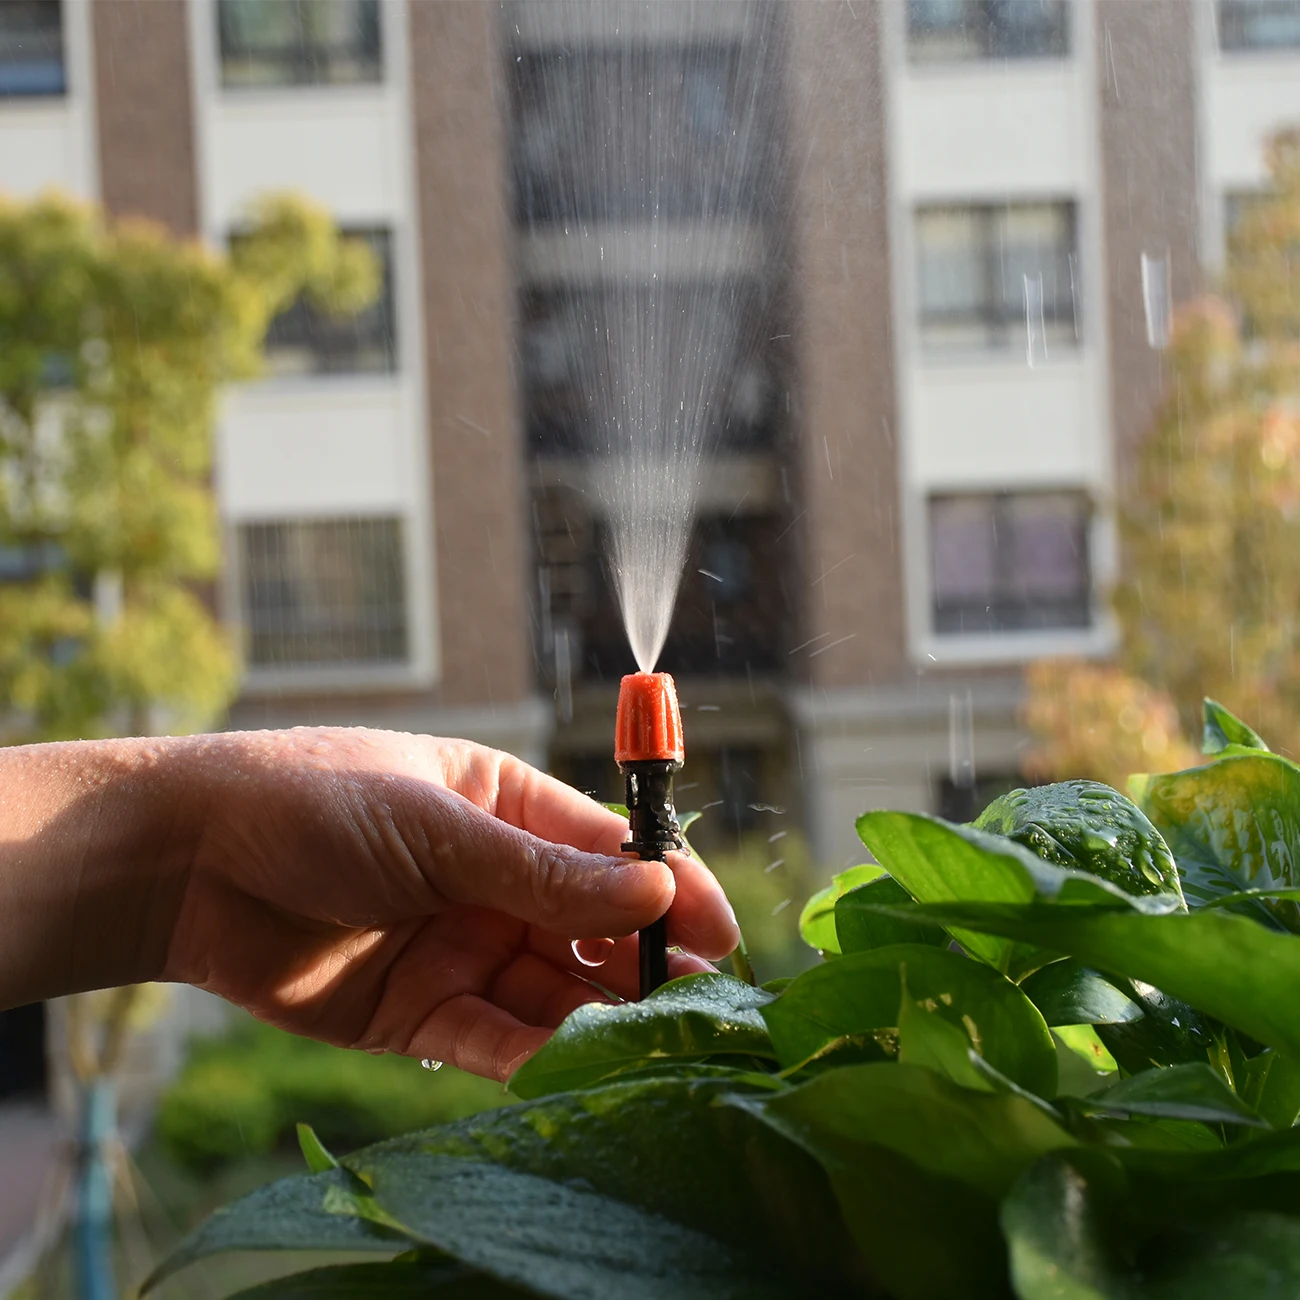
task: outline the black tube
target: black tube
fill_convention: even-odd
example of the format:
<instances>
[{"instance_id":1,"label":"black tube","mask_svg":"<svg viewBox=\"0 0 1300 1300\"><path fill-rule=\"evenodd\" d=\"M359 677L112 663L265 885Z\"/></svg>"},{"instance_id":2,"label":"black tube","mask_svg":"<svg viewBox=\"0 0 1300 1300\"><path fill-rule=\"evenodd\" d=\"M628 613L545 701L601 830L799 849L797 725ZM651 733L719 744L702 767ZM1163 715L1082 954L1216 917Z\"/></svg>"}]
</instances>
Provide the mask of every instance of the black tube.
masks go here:
<instances>
[{"instance_id":1,"label":"black tube","mask_svg":"<svg viewBox=\"0 0 1300 1300\"><path fill-rule=\"evenodd\" d=\"M684 844L673 804L672 777L681 765L678 760L632 760L619 765L625 777L627 806L629 814L629 840L622 846L625 852L635 852L641 860L666 861L666 853L671 850L684 850ZM667 980L667 936L665 919L661 918L639 932L640 995L643 999Z\"/></svg>"}]
</instances>

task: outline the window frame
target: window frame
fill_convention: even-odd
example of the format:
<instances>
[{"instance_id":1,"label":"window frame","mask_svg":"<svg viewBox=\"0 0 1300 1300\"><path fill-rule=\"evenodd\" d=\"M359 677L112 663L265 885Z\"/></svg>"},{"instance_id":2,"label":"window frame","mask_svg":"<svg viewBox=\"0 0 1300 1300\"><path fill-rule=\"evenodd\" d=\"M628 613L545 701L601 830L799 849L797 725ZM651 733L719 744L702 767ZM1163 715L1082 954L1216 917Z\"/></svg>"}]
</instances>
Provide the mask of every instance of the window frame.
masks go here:
<instances>
[{"instance_id":1,"label":"window frame","mask_svg":"<svg viewBox=\"0 0 1300 1300\"><path fill-rule=\"evenodd\" d=\"M245 688L251 690L316 689L333 685L388 687L412 682L418 674L416 636L420 627L413 586L412 525L403 511L390 512L241 518L230 523L230 553L235 561L228 566L226 588L230 606L237 614L237 625L244 653ZM398 636L402 643L402 655L390 658L317 659L257 661L253 654L253 638L257 635L251 592L252 576L249 571L249 529L347 527L356 524L393 524L397 570L395 588L400 594ZM367 635L367 629L359 622L353 635Z\"/></svg>"},{"instance_id":2,"label":"window frame","mask_svg":"<svg viewBox=\"0 0 1300 1300\"><path fill-rule=\"evenodd\" d=\"M1097 601L1098 559L1094 535L1098 511L1094 496L1085 486L1059 485L986 489L961 488L928 491L923 500L925 555L925 640L930 645L957 646L1023 645L1037 641L1089 641L1102 627ZM1066 496L1075 498L1081 507L1076 523L1080 534L1083 586L1074 597L1058 601L1063 607L1074 602L1084 611L1085 622L1038 626L941 627L940 599L937 588L934 507L944 501L981 500L989 502L994 543L994 569L990 605L1013 605L1016 581L1008 566L1014 561L1014 535L1010 528L1010 507L1018 500ZM1003 545L999 539L999 522L1008 541ZM1019 602L1025 608L1032 604L1031 596Z\"/></svg>"},{"instance_id":3,"label":"window frame","mask_svg":"<svg viewBox=\"0 0 1300 1300\"><path fill-rule=\"evenodd\" d=\"M908 230L912 303L908 317L919 361L944 364L982 360L1000 361L1017 354L1025 342L1025 309L1023 304L1015 314L1003 312L999 226L1013 209L1053 208L1065 211L1067 238L1065 257L1071 280L1069 337L1048 342L1045 362L1052 363L1051 349L1061 349L1068 358L1076 360L1086 345L1081 300L1085 278L1080 264L1081 204L1077 197L1044 194L1000 198L921 200L910 205ZM981 297L976 312L964 318L953 314L928 319L923 297L922 260L925 248L921 235L922 218L929 213L973 213L982 231L977 250L980 265ZM927 327L957 326L964 320L985 330L983 340L933 341L927 339ZM1053 317L1052 327L1068 323L1064 317Z\"/></svg>"},{"instance_id":4,"label":"window frame","mask_svg":"<svg viewBox=\"0 0 1300 1300\"><path fill-rule=\"evenodd\" d=\"M59 75L57 88L52 85L28 89L5 89L5 74L8 69L37 65L42 60L24 59L11 60L0 58L0 105L24 102L36 102L66 99L70 92L67 41L67 17L64 0L27 0L32 5L57 15L57 54Z\"/></svg>"},{"instance_id":5,"label":"window frame","mask_svg":"<svg viewBox=\"0 0 1300 1300\"><path fill-rule=\"evenodd\" d=\"M212 0L215 29L214 53L217 84L223 94L294 93L315 91L338 92L375 89L388 83L387 46L384 30L384 5L378 0L352 0L362 11L372 15L374 51L364 50L357 57L359 62L369 60L367 75L339 78L290 75L264 80L232 78L228 63L241 59L251 66L297 69L308 69L318 65L322 50L327 53L331 47L298 43L283 47L284 53L277 59L274 54L262 53L238 55L227 52L228 41L232 39L229 0ZM263 3L297 5L304 0L262 0ZM309 5L322 0L305 0Z\"/></svg>"},{"instance_id":6,"label":"window frame","mask_svg":"<svg viewBox=\"0 0 1300 1300\"><path fill-rule=\"evenodd\" d=\"M375 303L351 317L340 318L334 325L341 328L349 321L373 312L381 313L377 328L383 336L384 364L379 366L335 365L328 362L329 348L322 352L304 335L303 339L275 339L276 330L291 328L283 323L290 318L301 318L306 333L315 319L329 323L328 316L300 298L273 319L268 327L264 345L264 382L279 384L386 380L400 375L402 367L394 261L398 238L392 224L346 224L339 227L341 237L365 239L380 258L381 292ZM304 369L285 368L277 370L274 357L277 347L283 351L299 350L311 355L312 365ZM371 345L364 344L353 350L354 355Z\"/></svg>"},{"instance_id":7,"label":"window frame","mask_svg":"<svg viewBox=\"0 0 1300 1300\"><path fill-rule=\"evenodd\" d=\"M992 64L1021 66L1064 62L1074 57L1074 7L1071 0L1054 0L1059 18L1059 25L1054 36L1061 48L1020 53L994 49L993 36L999 28L994 17L997 8L987 0L965 0L969 11L980 18L975 30L976 43L970 53L927 53L925 49L925 32L919 34L913 20L914 10L913 0L904 0L902 20L902 33L907 65L910 69L983 67Z\"/></svg>"},{"instance_id":8,"label":"window frame","mask_svg":"<svg viewBox=\"0 0 1300 1300\"><path fill-rule=\"evenodd\" d=\"M1219 53L1228 58L1289 58L1300 57L1300 5L1294 0L1264 0L1256 7L1239 0L1217 0L1214 9L1214 19L1216 42ZM1256 14L1267 14L1270 10L1285 14L1294 13L1294 37L1283 43L1248 43L1244 41L1225 42L1225 32L1238 31L1244 36L1248 29L1252 8Z\"/></svg>"}]
</instances>

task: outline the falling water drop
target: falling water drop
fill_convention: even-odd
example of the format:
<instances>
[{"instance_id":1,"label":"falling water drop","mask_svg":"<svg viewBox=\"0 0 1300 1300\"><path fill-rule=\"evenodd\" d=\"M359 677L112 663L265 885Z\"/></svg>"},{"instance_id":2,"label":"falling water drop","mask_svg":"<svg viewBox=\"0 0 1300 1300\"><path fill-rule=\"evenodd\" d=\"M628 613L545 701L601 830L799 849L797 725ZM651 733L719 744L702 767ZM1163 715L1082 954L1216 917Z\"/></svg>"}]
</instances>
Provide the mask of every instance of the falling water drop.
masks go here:
<instances>
[{"instance_id":1,"label":"falling water drop","mask_svg":"<svg viewBox=\"0 0 1300 1300\"><path fill-rule=\"evenodd\" d=\"M440 1070L443 1066L444 1062L431 1058L425 1058L421 1060L421 1065L424 1069L432 1071Z\"/></svg>"}]
</instances>

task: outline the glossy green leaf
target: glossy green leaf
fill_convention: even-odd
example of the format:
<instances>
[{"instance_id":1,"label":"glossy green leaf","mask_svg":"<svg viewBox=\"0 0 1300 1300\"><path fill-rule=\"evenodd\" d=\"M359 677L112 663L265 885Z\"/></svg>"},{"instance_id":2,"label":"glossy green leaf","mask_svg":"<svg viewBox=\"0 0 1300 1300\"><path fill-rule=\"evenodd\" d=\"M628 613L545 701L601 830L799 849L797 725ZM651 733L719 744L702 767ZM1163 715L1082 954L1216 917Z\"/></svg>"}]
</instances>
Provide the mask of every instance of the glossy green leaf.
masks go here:
<instances>
[{"instance_id":1,"label":"glossy green leaf","mask_svg":"<svg viewBox=\"0 0 1300 1300\"><path fill-rule=\"evenodd\" d=\"M325 1147L313 1129L309 1124L299 1122L296 1126L296 1134L299 1146L311 1173L321 1173L333 1168L337 1168L339 1163Z\"/></svg>"},{"instance_id":2,"label":"glossy green leaf","mask_svg":"<svg viewBox=\"0 0 1300 1300\"><path fill-rule=\"evenodd\" d=\"M1019 1300L1282 1300L1300 1293L1300 1219L1276 1212L1236 1209L1229 1199L1218 1214L1168 1227L1151 1215L1149 1201L1126 1202L1121 1190L1105 1187L1100 1179L1084 1176L1068 1159L1051 1155L1026 1172L1003 1206L1002 1220L1010 1255L1013 1284Z\"/></svg>"},{"instance_id":3,"label":"glossy green leaf","mask_svg":"<svg viewBox=\"0 0 1300 1300\"><path fill-rule=\"evenodd\" d=\"M968 1091L924 1067L875 1063L832 1070L795 1089L763 1100L753 1095L732 1102L753 1112L814 1155L828 1172L846 1218L875 1275L897 1300L939 1300L953 1296L1003 1295L1005 1288L1005 1253L995 1225L994 1206L1023 1168L1048 1151L1073 1147L1075 1140L1031 1101L1013 1093Z\"/></svg>"},{"instance_id":4,"label":"glossy green leaf","mask_svg":"<svg viewBox=\"0 0 1300 1300\"><path fill-rule=\"evenodd\" d=\"M724 974L698 974L671 981L640 1002L618 1004L588 1003L569 1015L546 1045L513 1074L508 1086L515 1095L527 1099L592 1084L648 1060L731 1056L768 1057L775 1055L759 1008L773 1000L771 994Z\"/></svg>"},{"instance_id":5,"label":"glossy green leaf","mask_svg":"<svg viewBox=\"0 0 1300 1300\"><path fill-rule=\"evenodd\" d=\"M1053 1033L1067 1049L1089 1066L1094 1075L1116 1072L1118 1064L1098 1035L1094 1024L1081 1024L1053 1026ZM1080 1087L1090 1093L1096 1090L1096 1078L1084 1075ZM1067 1084L1078 1080L1068 1081L1063 1076L1060 1087L1063 1092L1072 1090Z\"/></svg>"},{"instance_id":6,"label":"glossy green leaf","mask_svg":"<svg viewBox=\"0 0 1300 1300\"><path fill-rule=\"evenodd\" d=\"M897 1026L904 968L908 990L914 999L933 1004L938 1013L968 1033L976 1050L1002 1074L1032 1092L1051 1097L1056 1086L1056 1054L1048 1029L1036 1008L1016 985L985 965L938 947L906 944L852 954L802 973L779 998L762 1009L779 1059L787 1068L809 1059L841 1039L865 1038Z\"/></svg>"},{"instance_id":7,"label":"glossy green leaf","mask_svg":"<svg viewBox=\"0 0 1300 1300\"><path fill-rule=\"evenodd\" d=\"M1142 1018L1143 1009L1105 977L1072 959L1050 963L1022 981L1020 987L1037 1007L1049 1026L1065 1026L1122 1023Z\"/></svg>"},{"instance_id":8,"label":"glossy green leaf","mask_svg":"<svg viewBox=\"0 0 1300 1300\"><path fill-rule=\"evenodd\" d=\"M1110 787L1093 781L1077 780L1012 791L992 802L974 822L975 828L1012 839L1044 861L1066 869L1092 873L1132 895L1182 895L1175 861L1156 827L1132 801Z\"/></svg>"},{"instance_id":9,"label":"glossy green leaf","mask_svg":"<svg viewBox=\"0 0 1300 1300\"><path fill-rule=\"evenodd\" d=\"M1185 1001L1175 998L1143 981L1114 977L1114 982L1143 1013L1139 1018L1120 1022L1098 1023L1096 1033L1125 1071L1135 1074L1153 1065L1164 1067L1209 1060L1216 1051L1215 1026Z\"/></svg>"},{"instance_id":10,"label":"glossy green leaf","mask_svg":"<svg viewBox=\"0 0 1300 1300\"><path fill-rule=\"evenodd\" d=\"M977 1058L968 1031L942 1015L937 1006L920 1003L911 998L905 984L898 1014L898 1062L906 1066L922 1066L937 1072L960 1086L986 1092L993 1091L995 1084L972 1063L972 1057Z\"/></svg>"},{"instance_id":11,"label":"glossy green leaf","mask_svg":"<svg viewBox=\"0 0 1300 1300\"><path fill-rule=\"evenodd\" d=\"M1265 753L1239 753L1222 757L1204 767L1167 775L1146 777L1135 785L1145 811L1160 830L1178 862L1186 896L1193 906L1242 891L1300 888L1300 768L1278 756ZM1300 929L1300 903L1291 897L1241 903L1242 909L1293 930Z\"/></svg>"},{"instance_id":12,"label":"glossy green leaf","mask_svg":"<svg viewBox=\"0 0 1300 1300\"><path fill-rule=\"evenodd\" d=\"M1221 1076L1204 1063L1192 1063L1166 1068L1155 1067L1119 1081L1087 1098L1086 1106L1118 1113L1190 1120L1208 1123L1224 1123L1266 1127L1265 1121L1236 1095Z\"/></svg>"},{"instance_id":13,"label":"glossy green leaf","mask_svg":"<svg viewBox=\"0 0 1300 1300\"><path fill-rule=\"evenodd\" d=\"M1039 897L1076 904L1094 903L1158 912L1177 906L1177 901L1166 895L1135 897L1099 877L1049 864L1021 845L1006 838L920 814L875 811L857 819L858 834L892 876L920 903L987 901L1025 904ZM964 931L953 935L967 951L1001 970L1010 969L1013 945L988 933Z\"/></svg>"},{"instance_id":14,"label":"glossy green leaf","mask_svg":"<svg viewBox=\"0 0 1300 1300\"><path fill-rule=\"evenodd\" d=\"M697 1079L641 1078L558 1095L486 1113L382 1143L345 1157L346 1164L373 1180L390 1156L415 1152L491 1161L555 1182L572 1183L695 1228L743 1251L761 1239L775 1273L804 1276L835 1287L858 1277L862 1266L843 1224L826 1178L813 1160L754 1117L720 1102L747 1093L745 1083L733 1077Z\"/></svg>"},{"instance_id":15,"label":"glossy green leaf","mask_svg":"<svg viewBox=\"0 0 1300 1300\"><path fill-rule=\"evenodd\" d=\"M1207 755L1218 755L1230 746L1269 752L1269 747L1255 731L1216 701L1207 697L1203 702L1204 722L1203 726L1202 751Z\"/></svg>"},{"instance_id":16,"label":"glossy green leaf","mask_svg":"<svg viewBox=\"0 0 1300 1300\"><path fill-rule=\"evenodd\" d=\"M1243 1101L1254 1109L1274 1128L1283 1129L1291 1128L1300 1116L1300 1062L1286 1054L1268 1049L1247 1061L1235 1079L1237 1090Z\"/></svg>"},{"instance_id":17,"label":"glossy green leaf","mask_svg":"<svg viewBox=\"0 0 1300 1300\"><path fill-rule=\"evenodd\" d=\"M340 1168L317 1174L295 1176L272 1183L215 1212L184 1239L156 1269L142 1287L145 1292L176 1271L207 1256L228 1251L301 1250L377 1251L396 1253L412 1242L408 1233L371 1221L383 1214L367 1205L368 1193L351 1172Z\"/></svg>"},{"instance_id":18,"label":"glossy green leaf","mask_svg":"<svg viewBox=\"0 0 1300 1300\"><path fill-rule=\"evenodd\" d=\"M857 887L837 899L834 911L834 921L840 952L845 953L864 951L905 943L915 943L944 946L948 941L944 934L926 926L914 925L881 915L871 908L877 904L907 904L914 901L901 884L890 876L883 876L871 882Z\"/></svg>"},{"instance_id":19,"label":"glossy green leaf","mask_svg":"<svg viewBox=\"0 0 1300 1300\"><path fill-rule=\"evenodd\" d=\"M788 1296L788 1286L773 1276L760 1255L750 1258L703 1233L602 1194L494 1164L439 1155L393 1154L375 1167L375 1196L380 1205L428 1242L490 1275L563 1300L616 1295L633 1300L661 1300L666 1294L686 1300L722 1300Z\"/></svg>"},{"instance_id":20,"label":"glossy green leaf","mask_svg":"<svg viewBox=\"0 0 1300 1300\"><path fill-rule=\"evenodd\" d=\"M453 1261L399 1259L386 1263L364 1263L327 1266L275 1279L238 1292L228 1300L388 1300L415 1300L432 1293L440 1300L508 1300L537 1294L531 1290L511 1285Z\"/></svg>"},{"instance_id":21,"label":"glossy green leaf","mask_svg":"<svg viewBox=\"0 0 1300 1300\"><path fill-rule=\"evenodd\" d=\"M885 868L872 864L854 866L836 875L830 884L812 895L802 910L799 921L800 932L806 944L827 955L838 955L840 951L836 928L835 913L837 900L851 890L881 877Z\"/></svg>"},{"instance_id":22,"label":"glossy green leaf","mask_svg":"<svg viewBox=\"0 0 1300 1300\"><path fill-rule=\"evenodd\" d=\"M1096 907L1063 907L1046 904L1014 905L979 903L952 903L905 908L904 919L925 919L948 928L966 927L1029 943L1075 958L1113 976L1143 981L1270 1046L1300 1057L1300 999L1277 995L1277 989L1300 989L1300 937L1270 930L1245 917L1213 910L1153 916Z\"/></svg>"}]
</instances>

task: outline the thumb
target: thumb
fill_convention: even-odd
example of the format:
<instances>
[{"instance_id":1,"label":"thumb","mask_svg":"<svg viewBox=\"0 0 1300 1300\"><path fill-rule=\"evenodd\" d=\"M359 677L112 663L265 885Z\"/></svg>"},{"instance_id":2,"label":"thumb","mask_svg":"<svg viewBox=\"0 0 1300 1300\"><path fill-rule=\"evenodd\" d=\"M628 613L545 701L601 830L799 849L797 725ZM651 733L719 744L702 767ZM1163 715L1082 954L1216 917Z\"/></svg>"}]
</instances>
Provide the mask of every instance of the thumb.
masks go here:
<instances>
[{"instance_id":1,"label":"thumb","mask_svg":"<svg viewBox=\"0 0 1300 1300\"><path fill-rule=\"evenodd\" d=\"M671 869L665 864L595 854L548 841L505 823L450 791L452 802L440 835L427 841L444 849L426 869L431 884L448 900L495 909L570 938L629 935L662 916L674 900L675 882Z\"/></svg>"}]
</instances>

